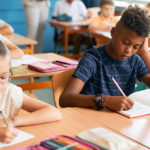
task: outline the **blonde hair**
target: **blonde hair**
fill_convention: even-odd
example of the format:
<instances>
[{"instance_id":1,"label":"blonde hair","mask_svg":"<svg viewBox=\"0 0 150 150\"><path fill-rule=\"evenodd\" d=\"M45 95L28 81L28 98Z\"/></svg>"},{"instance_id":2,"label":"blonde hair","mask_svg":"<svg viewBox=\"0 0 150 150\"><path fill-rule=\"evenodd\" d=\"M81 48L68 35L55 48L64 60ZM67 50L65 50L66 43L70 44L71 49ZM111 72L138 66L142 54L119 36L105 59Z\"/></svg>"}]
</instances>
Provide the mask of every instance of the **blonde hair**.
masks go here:
<instances>
[{"instance_id":1,"label":"blonde hair","mask_svg":"<svg viewBox=\"0 0 150 150\"><path fill-rule=\"evenodd\" d=\"M8 56L10 59L10 53L8 49L2 41L0 41L0 56Z\"/></svg>"}]
</instances>

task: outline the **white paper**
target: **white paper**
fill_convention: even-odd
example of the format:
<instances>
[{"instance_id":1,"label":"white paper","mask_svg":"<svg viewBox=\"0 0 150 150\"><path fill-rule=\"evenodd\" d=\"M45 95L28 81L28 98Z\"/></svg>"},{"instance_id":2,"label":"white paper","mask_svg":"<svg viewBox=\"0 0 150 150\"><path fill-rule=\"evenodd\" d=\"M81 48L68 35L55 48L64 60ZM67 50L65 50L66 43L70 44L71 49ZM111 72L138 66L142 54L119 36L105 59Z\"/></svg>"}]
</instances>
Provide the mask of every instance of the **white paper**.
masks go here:
<instances>
[{"instance_id":1,"label":"white paper","mask_svg":"<svg viewBox=\"0 0 150 150\"><path fill-rule=\"evenodd\" d=\"M129 150L138 145L136 144L131 141L116 134L110 131L103 128L92 128L94 129L90 129L82 132L78 134L77 133L77 137L78 137L87 141L91 142L95 144L103 147L109 150Z\"/></svg>"},{"instance_id":2,"label":"white paper","mask_svg":"<svg viewBox=\"0 0 150 150\"><path fill-rule=\"evenodd\" d=\"M48 61L44 59L43 59L33 56L26 54L24 55L23 56L23 57L19 59L11 59L11 67L18 67L23 65L27 65L35 62L44 61Z\"/></svg>"},{"instance_id":3,"label":"white paper","mask_svg":"<svg viewBox=\"0 0 150 150\"><path fill-rule=\"evenodd\" d=\"M128 96L130 98L135 102L138 101L136 102L142 103L142 104L150 107L150 89L145 89L147 90L143 90L136 92L133 93Z\"/></svg>"},{"instance_id":4,"label":"white paper","mask_svg":"<svg viewBox=\"0 0 150 150\"><path fill-rule=\"evenodd\" d=\"M111 36L110 32L108 32L96 31L95 33L102 35L107 38L110 38L111 40Z\"/></svg>"},{"instance_id":5,"label":"white paper","mask_svg":"<svg viewBox=\"0 0 150 150\"><path fill-rule=\"evenodd\" d=\"M7 144L0 143L0 148L8 146L22 142L29 139L33 138L34 136L30 134L17 129L16 129L18 133L18 135L11 143Z\"/></svg>"},{"instance_id":6,"label":"white paper","mask_svg":"<svg viewBox=\"0 0 150 150\"><path fill-rule=\"evenodd\" d=\"M140 116L147 115L149 114L150 116L150 107L148 107L140 103L136 102L135 101L133 108L128 110L121 111L119 112L127 116L133 118L131 117L136 117Z\"/></svg>"}]
</instances>

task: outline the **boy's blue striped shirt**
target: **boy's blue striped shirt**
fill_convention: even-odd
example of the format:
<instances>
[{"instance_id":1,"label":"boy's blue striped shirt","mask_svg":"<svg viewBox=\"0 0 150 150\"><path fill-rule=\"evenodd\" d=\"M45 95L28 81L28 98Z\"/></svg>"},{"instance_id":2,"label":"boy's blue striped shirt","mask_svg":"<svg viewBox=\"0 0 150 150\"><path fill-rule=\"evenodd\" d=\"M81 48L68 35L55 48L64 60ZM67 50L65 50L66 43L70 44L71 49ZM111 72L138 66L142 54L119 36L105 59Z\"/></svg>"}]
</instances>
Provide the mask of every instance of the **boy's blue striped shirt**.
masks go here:
<instances>
[{"instance_id":1,"label":"boy's blue striped shirt","mask_svg":"<svg viewBox=\"0 0 150 150\"><path fill-rule=\"evenodd\" d=\"M128 95L134 92L135 85L136 79L140 79L144 76L149 73L147 68L142 59L136 54L122 61L114 60L108 55L105 49L105 45L100 47L91 49L86 52L83 57L80 61L78 66L73 76L78 78L82 80L85 84L81 92L81 94L92 95L101 94L115 96L121 96L121 94L112 80L113 76L117 82L126 95Z\"/></svg>"}]
</instances>

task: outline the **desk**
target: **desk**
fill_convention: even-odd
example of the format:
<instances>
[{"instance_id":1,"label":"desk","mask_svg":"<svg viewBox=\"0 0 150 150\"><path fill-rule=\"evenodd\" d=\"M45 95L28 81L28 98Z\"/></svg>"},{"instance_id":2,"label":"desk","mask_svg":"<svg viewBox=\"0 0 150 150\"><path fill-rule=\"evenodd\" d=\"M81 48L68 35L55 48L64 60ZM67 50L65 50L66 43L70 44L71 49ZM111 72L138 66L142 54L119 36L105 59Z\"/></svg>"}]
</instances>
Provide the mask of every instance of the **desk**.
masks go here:
<instances>
[{"instance_id":1,"label":"desk","mask_svg":"<svg viewBox=\"0 0 150 150\"><path fill-rule=\"evenodd\" d=\"M95 39L97 43L96 44L96 46L101 46L109 42L111 38L110 32L106 32L97 31L90 33L91 37ZM97 41L98 41L99 42L97 42Z\"/></svg>"},{"instance_id":2,"label":"desk","mask_svg":"<svg viewBox=\"0 0 150 150\"><path fill-rule=\"evenodd\" d=\"M24 90L30 90L32 94L34 92L31 90L38 89L47 88L51 88L52 86L52 85L51 81L47 81L39 82L34 83L34 77L50 76L52 76L62 71L49 72L47 73L42 73L28 69L27 65L24 65L26 66L17 67L18 69L22 69L28 72L26 74L16 75L13 76L13 79L18 79L29 78L30 80L30 82L29 83L19 84L17 85L19 86ZM42 53L40 54L34 54L32 55L49 61L53 61L59 59L65 60L69 58L66 58L57 54L53 53Z\"/></svg>"},{"instance_id":3,"label":"desk","mask_svg":"<svg viewBox=\"0 0 150 150\"><path fill-rule=\"evenodd\" d=\"M130 119L119 114L114 112L108 111L98 111L90 109L76 108L80 112L88 117L93 119L95 121L101 124L114 131L118 132L118 133L123 135L144 146L145 147L150 149L150 116L141 117L132 119Z\"/></svg>"},{"instance_id":4,"label":"desk","mask_svg":"<svg viewBox=\"0 0 150 150\"><path fill-rule=\"evenodd\" d=\"M31 39L18 34L15 34L15 33L11 35L6 35L6 36L10 41L16 45L21 46L22 45L27 47L24 49L23 48L24 54L33 54L34 52L34 45L37 44L37 41Z\"/></svg>"},{"instance_id":5,"label":"desk","mask_svg":"<svg viewBox=\"0 0 150 150\"><path fill-rule=\"evenodd\" d=\"M95 46L100 46L105 44L110 41L111 37L111 36L110 32L106 32L97 31L90 33L91 37L99 40L101 42L97 45ZM150 37L148 40L148 47L150 47Z\"/></svg>"},{"instance_id":6,"label":"desk","mask_svg":"<svg viewBox=\"0 0 150 150\"><path fill-rule=\"evenodd\" d=\"M66 57L77 58L78 58L82 56L78 54L76 55L69 56L68 52L69 40L69 34L76 34L81 33L88 32L88 28L82 28L80 27L84 27L88 26L91 20L89 19L84 20L80 21L68 22L64 22L58 21L54 19L53 19L51 20L50 21L50 25L55 27L57 28L61 28L65 30L65 44L64 42L65 48L65 55ZM77 26L80 28L78 29L72 29L70 28L74 27Z\"/></svg>"},{"instance_id":7,"label":"desk","mask_svg":"<svg viewBox=\"0 0 150 150\"><path fill-rule=\"evenodd\" d=\"M90 118L87 117L83 114L77 111L76 108L65 108L60 110L62 113L63 118L61 121L57 122L53 122L53 123L37 125L25 127L21 127L17 128L19 129L32 134L36 137L34 138L15 145L4 148L1 148L0 150L11 150L18 147L25 145L34 145L41 141L43 139L52 136L56 135L63 134L71 136L75 136L78 133L91 128L101 127L105 128L104 126L95 121ZM147 150L142 146L138 145L138 147L133 150Z\"/></svg>"}]
</instances>

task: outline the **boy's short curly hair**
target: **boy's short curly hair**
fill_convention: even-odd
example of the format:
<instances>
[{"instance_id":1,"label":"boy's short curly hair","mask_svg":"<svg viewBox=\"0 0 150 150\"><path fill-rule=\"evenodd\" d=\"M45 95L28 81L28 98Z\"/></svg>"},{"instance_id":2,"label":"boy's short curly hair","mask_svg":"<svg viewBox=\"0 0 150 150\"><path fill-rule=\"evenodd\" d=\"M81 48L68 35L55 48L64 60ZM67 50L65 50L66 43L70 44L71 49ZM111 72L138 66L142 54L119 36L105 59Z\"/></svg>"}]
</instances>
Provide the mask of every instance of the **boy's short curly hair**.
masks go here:
<instances>
[{"instance_id":1,"label":"boy's short curly hair","mask_svg":"<svg viewBox=\"0 0 150 150\"><path fill-rule=\"evenodd\" d=\"M129 29L135 32L140 36L144 37L148 37L150 33L150 17L148 15L147 11L141 8L136 5L137 6L132 6L130 5L123 13L121 18L119 22L117 23L120 24L124 24L122 25Z\"/></svg>"}]
</instances>

